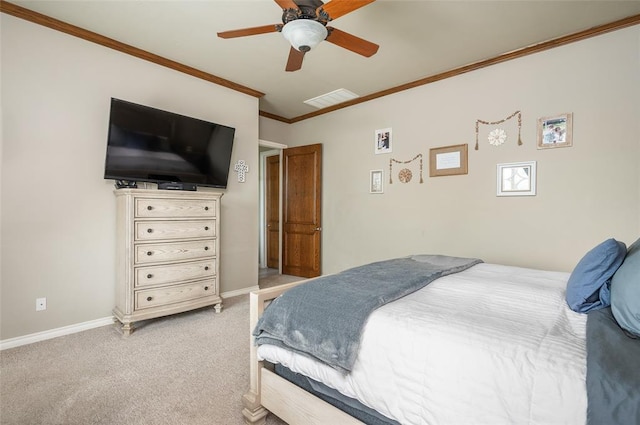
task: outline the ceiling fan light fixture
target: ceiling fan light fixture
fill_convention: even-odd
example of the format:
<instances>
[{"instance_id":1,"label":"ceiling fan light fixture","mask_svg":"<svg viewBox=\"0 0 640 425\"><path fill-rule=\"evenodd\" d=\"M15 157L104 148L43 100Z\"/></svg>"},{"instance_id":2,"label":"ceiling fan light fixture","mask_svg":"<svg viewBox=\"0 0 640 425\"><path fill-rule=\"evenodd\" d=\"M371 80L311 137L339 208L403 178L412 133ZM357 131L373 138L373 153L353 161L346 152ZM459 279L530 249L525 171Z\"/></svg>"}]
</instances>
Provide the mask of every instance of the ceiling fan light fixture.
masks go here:
<instances>
[{"instance_id":1,"label":"ceiling fan light fixture","mask_svg":"<svg viewBox=\"0 0 640 425\"><path fill-rule=\"evenodd\" d=\"M326 27L322 24L316 21L308 19L298 19L286 23L282 29L282 33L285 39L297 50L305 53L309 51L327 37L328 33Z\"/></svg>"}]
</instances>

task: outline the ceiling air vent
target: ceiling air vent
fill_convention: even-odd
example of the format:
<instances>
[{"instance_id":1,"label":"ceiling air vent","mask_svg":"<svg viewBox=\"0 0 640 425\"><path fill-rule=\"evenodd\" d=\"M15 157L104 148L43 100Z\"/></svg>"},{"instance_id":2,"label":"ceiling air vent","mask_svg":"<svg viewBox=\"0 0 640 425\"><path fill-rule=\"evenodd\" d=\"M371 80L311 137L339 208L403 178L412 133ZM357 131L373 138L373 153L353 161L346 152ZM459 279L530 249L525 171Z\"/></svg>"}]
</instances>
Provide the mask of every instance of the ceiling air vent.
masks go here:
<instances>
[{"instance_id":1,"label":"ceiling air vent","mask_svg":"<svg viewBox=\"0 0 640 425\"><path fill-rule=\"evenodd\" d=\"M304 103L319 109L325 108L331 106L348 101L359 97L358 95L345 89L338 89L331 92L309 99L304 101Z\"/></svg>"}]
</instances>

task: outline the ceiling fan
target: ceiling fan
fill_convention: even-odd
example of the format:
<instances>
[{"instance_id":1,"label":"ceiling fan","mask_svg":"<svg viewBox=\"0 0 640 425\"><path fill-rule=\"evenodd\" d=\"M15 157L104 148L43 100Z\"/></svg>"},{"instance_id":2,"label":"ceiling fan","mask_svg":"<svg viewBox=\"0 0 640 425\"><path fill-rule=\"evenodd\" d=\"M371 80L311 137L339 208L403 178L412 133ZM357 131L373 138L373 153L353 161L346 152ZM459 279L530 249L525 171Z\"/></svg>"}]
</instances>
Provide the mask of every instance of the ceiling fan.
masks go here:
<instances>
[{"instance_id":1,"label":"ceiling fan","mask_svg":"<svg viewBox=\"0 0 640 425\"><path fill-rule=\"evenodd\" d=\"M296 71L301 69L304 55L323 40L364 56L369 57L375 54L380 46L335 28L329 27L327 23L344 15L369 4L376 0L332 0L324 3L320 0L273 0L283 9L282 24L268 25L221 32L216 35L222 38L233 38L275 32L281 32L291 45L291 47L285 71Z\"/></svg>"}]
</instances>

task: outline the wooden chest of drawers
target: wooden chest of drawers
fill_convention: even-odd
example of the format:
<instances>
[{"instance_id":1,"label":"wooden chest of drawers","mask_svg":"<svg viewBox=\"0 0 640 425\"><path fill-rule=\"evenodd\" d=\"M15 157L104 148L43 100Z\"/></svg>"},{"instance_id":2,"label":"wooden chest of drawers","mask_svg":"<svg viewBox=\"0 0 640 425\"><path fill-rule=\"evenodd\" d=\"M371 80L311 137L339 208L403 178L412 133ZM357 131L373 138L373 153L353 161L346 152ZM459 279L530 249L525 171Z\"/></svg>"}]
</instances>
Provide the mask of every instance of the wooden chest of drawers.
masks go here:
<instances>
[{"instance_id":1,"label":"wooden chest of drawers","mask_svg":"<svg viewBox=\"0 0 640 425\"><path fill-rule=\"evenodd\" d=\"M219 294L219 254L220 204L221 192L190 192L132 189L120 189L115 191L117 206L117 260L116 305L113 311L115 319L121 323L123 335L128 335L132 332L134 322L173 314L211 305L215 306L216 312L221 312L222 300Z\"/></svg>"}]
</instances>

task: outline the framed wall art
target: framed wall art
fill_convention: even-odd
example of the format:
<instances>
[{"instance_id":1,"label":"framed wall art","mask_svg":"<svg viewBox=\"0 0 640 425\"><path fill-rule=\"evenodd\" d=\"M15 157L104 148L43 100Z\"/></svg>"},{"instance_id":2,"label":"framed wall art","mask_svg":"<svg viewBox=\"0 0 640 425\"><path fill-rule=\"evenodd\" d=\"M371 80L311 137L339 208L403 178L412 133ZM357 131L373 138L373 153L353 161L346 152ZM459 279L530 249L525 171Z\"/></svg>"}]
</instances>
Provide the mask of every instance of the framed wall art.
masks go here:
<instances>
[{"instance_id":1,"label":"framed wall art","mask_svg":"<svg viewBox=\"0 0 640 425\"><path fill-rule=\"evenodd\" d=\"M459 145L455 145L430 149L430 154L429 163L430 167L429 172L430 177L455 175L466 174L468 173L468 144L461 144Z\"/></svg>"},{"instance_id":2,"label":"framed wall art","mask_svg":"<svg viewBox=\"0 0 640 425\"><path fill-rule=\"evenodd\" d=\"M536 196L536 161L527 161L529 162L506 163L497 165L497 196Z\"/></svg>"},{"instance_id":3,"label":"framed wall art","mask_svg":"<svg viewBox=\"0 0 640 425\"><path fill-rule=\"evenodd\" d=\"M537 148L540 149L556 148L561 147L568 147L572 146L572 113L565 113L552 116L540 118L539 117L537 127Z\"/></svg>"},{"instance_id":4,"label":"framed wall art","mask_svg":"<svg viewBox=\"0 0 640 425\"><path fill-rule=\"evenodd\" d=\"M375 131L375 154L383 154L392 152L392 128L387 128L385 129L380 129Z\"/></svg>"},{"instance_id":5,"label":"framed wall art","mask_svg":"<svg viewBox=\"0 0 640 425\"><path fill-rule=\"evenodd\" d=\"M370 193L379 194L383 193L383 170L370 170Z\"/></svg>"}]
</instances>

